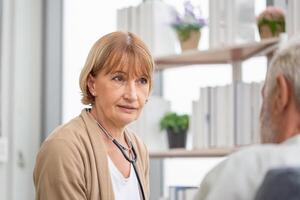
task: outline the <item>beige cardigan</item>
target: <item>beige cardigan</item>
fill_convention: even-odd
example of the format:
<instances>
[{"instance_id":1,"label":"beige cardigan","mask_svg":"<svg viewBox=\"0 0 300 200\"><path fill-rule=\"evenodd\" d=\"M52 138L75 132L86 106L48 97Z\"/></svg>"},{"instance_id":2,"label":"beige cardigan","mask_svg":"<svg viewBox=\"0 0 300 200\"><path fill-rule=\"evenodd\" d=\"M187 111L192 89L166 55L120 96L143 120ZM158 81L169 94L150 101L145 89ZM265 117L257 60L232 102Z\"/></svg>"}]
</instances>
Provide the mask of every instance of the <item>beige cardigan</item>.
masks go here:
<instances>
[{"instance_id":1,"label":"beige cardigan","mask_svg":"<svg viewBox=\"0 0 300 200\"><path fill-rule=\"evenodd\" d=\"M36 190L36 200L114 200L114 196L112 186L108 165L107 154L104 148L104 144L100 135L101 131L88 111L85 108L80 115L72 120L68 123L57 128L47 139L42 145L36 159L36 163L34 171L34 182ZM128 135L136 150L137 156L137 168L145 193L146 199L149 199L149 156L146 147L134 134L130 133Z\"/></svg>"}]
</instances>

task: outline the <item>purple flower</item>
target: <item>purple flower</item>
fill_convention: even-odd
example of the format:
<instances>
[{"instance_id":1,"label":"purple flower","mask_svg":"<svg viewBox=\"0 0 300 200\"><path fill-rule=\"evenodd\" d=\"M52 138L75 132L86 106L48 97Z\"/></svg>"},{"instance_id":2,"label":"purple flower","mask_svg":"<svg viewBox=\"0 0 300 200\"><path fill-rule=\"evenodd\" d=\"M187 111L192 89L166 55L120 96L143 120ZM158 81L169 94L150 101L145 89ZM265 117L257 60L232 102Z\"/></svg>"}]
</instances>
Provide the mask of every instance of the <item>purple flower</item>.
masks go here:
<instances>
[{"instance_id":1,"label":"purple flower","mask_svg":"<svg viewBox=\"0 0 300 200\"><path fill-rule=\"evenodd\" d=\"M195 18L196 18L194 11L194 8L190 1L186 1L184 4L184 9L186 17L187 16L191 16Z\"/></svg>"},{"instance_id":2,"label":"purple flower","mask_svg":"<svg viewBox=\"0 0 300 200\"><path fill-rule=\"evenodd\" d=\"M203 26L206 26L207 24L206 20L202 18L198 18L198 24L203 24Z\"/></svg>"},{"instance_id":3,"label":"purple flower","mask_svg":"<svg viewBox=\"0 0 300 200\"><path fill-rule=\"evenodd\" d=\"M172 22L172 26L176 28L182 27L185 26L191 26L194 28L199 29L207 25L206 20L202 17L201 12L199 7L194 7L190 1L185 1L183 5L184 7L184 12L182 15L174 9L173 12L174 17L174 21Z\"/></svg>"}]
</instances>

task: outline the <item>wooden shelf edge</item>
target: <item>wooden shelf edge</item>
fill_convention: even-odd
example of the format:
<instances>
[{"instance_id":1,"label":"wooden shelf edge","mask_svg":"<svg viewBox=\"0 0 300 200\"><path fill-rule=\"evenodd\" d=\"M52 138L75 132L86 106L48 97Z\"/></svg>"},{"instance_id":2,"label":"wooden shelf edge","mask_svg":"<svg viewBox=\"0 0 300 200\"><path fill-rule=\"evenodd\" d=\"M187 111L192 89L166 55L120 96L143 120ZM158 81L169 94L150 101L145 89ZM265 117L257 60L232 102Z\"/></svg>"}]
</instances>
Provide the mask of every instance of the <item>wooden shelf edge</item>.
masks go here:
<instances>
[{"instance_id":1,"label":"wooden shelf edge","mask_svg":"<svg viewBox=\"0 0 300 200\"><path fill-rule=\"evenodd\" d=\"M226 156L238 150L236 149L238 148L213 148L209 149L196 149L192 150L180 149L173 149L166 151L156 151L150 152L150 158L178 158L201 157L221 157Z\"/></svg>"},{"instance_id":2,"label":"wooden shelf edge","mask_svg":"<svg viewBox=\"0 0 300 200\"><path fill-rule=\"evenodd\" d=\"M156 70L160 70L170 68L187 65L200 64L226 64L235 62L239 61L243 61L249 58L254 56L258 56L269 53L273 51L277 48L279 42L279 38L269 38L271 39L266 39L258 42L256 41L248 43L239 44L225 47L206 50L193 50L184 52L180 54L176 54L159 57L155 59L156 66Z\"/></svg>"}]
</instances>

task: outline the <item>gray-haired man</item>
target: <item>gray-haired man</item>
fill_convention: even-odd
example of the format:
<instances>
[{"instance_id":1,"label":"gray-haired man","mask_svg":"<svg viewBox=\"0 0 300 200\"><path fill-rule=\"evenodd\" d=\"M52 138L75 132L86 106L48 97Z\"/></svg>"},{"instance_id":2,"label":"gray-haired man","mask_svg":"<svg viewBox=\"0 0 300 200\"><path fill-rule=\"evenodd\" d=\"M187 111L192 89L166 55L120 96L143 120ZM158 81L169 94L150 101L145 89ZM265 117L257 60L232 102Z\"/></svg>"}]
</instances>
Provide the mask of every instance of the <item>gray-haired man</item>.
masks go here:
<instances>
[{"instance_id":1,"label":"gray-haired man","mask_svg":"<svg viewBox=\"0 0 300 200\"><path fill-rule=\"evenodd\" d=\"M257 145L247 148L233 154L210 171L201 184L200 189L195 198L197 200L254 200L257 190L261 184L268 170L273 168L282 167L300 167L300 37L290 40L286 46L281 48L274 56L268 69L265 84L262 92L263 100L263 104L261 112L261 130L262 142L270 144Z\"/></svg>"}]
</instances>

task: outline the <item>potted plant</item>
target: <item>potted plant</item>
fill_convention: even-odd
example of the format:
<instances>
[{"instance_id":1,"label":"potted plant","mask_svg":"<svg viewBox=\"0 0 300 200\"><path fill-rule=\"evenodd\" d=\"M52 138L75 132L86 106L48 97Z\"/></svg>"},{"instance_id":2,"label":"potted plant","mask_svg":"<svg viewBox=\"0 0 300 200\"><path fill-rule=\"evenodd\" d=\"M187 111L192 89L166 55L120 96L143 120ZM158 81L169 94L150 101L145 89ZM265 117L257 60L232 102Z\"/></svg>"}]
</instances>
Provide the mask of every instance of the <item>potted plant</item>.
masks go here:
<instances>
[{"instance_id":1,"label":"potted plant","mask_svg":"<svg viewBox=\"0 0 300 200\"><path fill-rule=\"evenodd\" d=\"M257 23L261 39L263 39L273 37L278 37L280 33L285 32L285 18L284 11L280 8L275 7L271 6L268 6L257 18Z\"/></svg>"},{"instance_id":2,"label":"potted plant","mask_svg":"<svg viewBox=\"0 0 300 200\"><path fill-rule=\"evenodd\" d=\"M173 112L169 112L164 115L164 116L160 121L160 126L161 130L166 130L168 136L169 148L185 148L186 142L187 132L189 125L189 119L188 115L178 115L177 113Z\"/></svg>"},{"instance_id":3,"label":"potted plant","mask_svg":"<svg viewBox=\"0 0 300 200\"><path fill-rule=\"evenodd\" d=\"M174 10L174 22L172 22L171 26L173 27L177 34L178 39L179 39L182 51L188 50L190 49L194 49L198 47L199 40L200 40L201 33L200 29L206 26L206 21L201 15L200 9L199 8L197 9L192 5L190 1L186 1L184 4L184 12L182 16L178 11Z\"/></svg>"}]
</instances>

